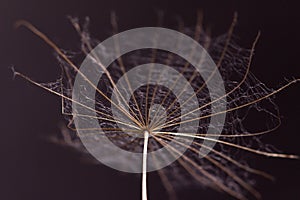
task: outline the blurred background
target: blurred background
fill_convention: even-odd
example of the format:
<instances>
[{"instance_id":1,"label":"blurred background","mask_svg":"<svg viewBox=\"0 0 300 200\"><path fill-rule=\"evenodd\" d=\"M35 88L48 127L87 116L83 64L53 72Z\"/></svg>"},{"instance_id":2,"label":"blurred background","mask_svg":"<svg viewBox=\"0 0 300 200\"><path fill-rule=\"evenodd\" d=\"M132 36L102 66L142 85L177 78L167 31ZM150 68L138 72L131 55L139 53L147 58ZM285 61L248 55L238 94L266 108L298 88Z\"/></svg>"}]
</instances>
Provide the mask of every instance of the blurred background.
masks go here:
<instances>
[{"instance_id":1,"label":"blurred background","mask_svg":"<svg viewBox=\"0 0 300 200\"><path fill-rule=\"evenodd\" d=\"M110 12L115 10L121 30L139 27L156 25L156 14L159 10L164 12L166 20L180 16L188 27L195 26L197 9L201 9L204 13L204 26L211 28L213 36L217 36L226 32L231 23L234 12L238 12L238 23L234 32L242 47L250 48L257 32L261 30L261 37L257 46L251 70L263 83L272 88L278 88L286 78L300 77L299 51L300 43L300 13L296 1L285 1L281 0L267 1L234 1L200 0L146 1L136 0L130 1L114 0L106 1L102 0L92 1L66 0L62 1L54 0L47 1L35 0L0 0L0 47L1 127L0 152L1 156L0 165L0 200L70 199L75 200L92 199L140 199L140 176L121 173L102 165L87 164L81 161L79 154L71 150L49 142L47 137L60 132L59 125L63 120L61 112L60 98L34 86L19 78L13 80L12 65L19 71L40 82L46 82L55 80L61 75L57 60L53 55L53 51L43 42L25 28L14 30L13 25L18 19L24 19L31 22L63 48L71 50L78 50L80 46L79 37L67 19L67 15L82 18L89 16L91 20L91 34L101 41L111 35ZM257 168L265 170L276 177L276 181L272 182L262 179L257 179L257 187L264 199L300 199L300 161L294 160L275 159L258 156L248 162ZM287 153L292 153L300 155L299 143L300 137L298 125L300 117L300 84L295 84L277 95L276 102L280 109L283 123L280 128L264 138L266 142L272 144ZM179 199L230 199L230 197L208 189L191 189L183 188L178 194ZM149 199L164 199L168 197L156 173L151 173L149 180Z\"/></svg>"}]
</instances>

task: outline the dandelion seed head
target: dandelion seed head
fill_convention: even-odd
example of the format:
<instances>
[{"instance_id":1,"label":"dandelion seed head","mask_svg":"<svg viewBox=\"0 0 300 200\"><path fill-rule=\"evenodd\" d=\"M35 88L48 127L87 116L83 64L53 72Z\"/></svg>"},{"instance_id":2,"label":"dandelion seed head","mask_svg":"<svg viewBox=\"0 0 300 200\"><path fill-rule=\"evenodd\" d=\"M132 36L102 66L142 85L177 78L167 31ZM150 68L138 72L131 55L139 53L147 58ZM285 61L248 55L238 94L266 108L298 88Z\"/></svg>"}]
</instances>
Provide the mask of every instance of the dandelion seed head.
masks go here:
<instances>
[{"instance_id":1,"label":"dandelion seed head","mask_svg":"<svg viewBox=\"0 0 300 200\"><path fill-rule=\"evenodd\" d=\"M261 197L254 187L256 174L270 179L272 177L266 173L252 168L244 161L244 151L262 155L277 157L292 157L288 155L281 154L271 146L263 143L260 138L275 129L280 125L280 120L278 108L274 102L274 94L285 88L288 84L277 90L270 89L255 77L249 70L254 52L255 43L248 49L242 48L236 43L233 34L233 29L236 19L235 17L227 34L216 37L212 37L207 34L199 21L195 28L178 28L181 32L193 38L204 47L215 63L224 83L226 95L221 98L211 96L205 79L187 60L175 54L163 50L151 49L136 50L125 54L110 64L98 81L97 87L104 95L95 93L95 107L97 122L105 134L94 134L100 130L86 129L83 136L76 125L77 115L73 105L74 101L74 86L75 78L78 73L72 65L79 66L85 57L100 43L91 37L88 28L88 18L82 27L77 18L69 18L81 38L81 52L77 54L56 50L62 71L61 78L51 83L36 84L62 97L62 111L69 123L68 128L73 129L71 141L79 145L72 145L81 151L86 153L84 145L80 142L79 137L86 137L93 142L96 152L100 141L106 138L119 148L132 153L142 153L146 151L149 160L147 165L154 166L171 156L178 158L168 166L158 167L158 172L168 192L172 193L177 189L199 185L223 191L238 199L244 199L248 196ZM191 89L195 94L194 99L200 111L187 113L190 120L198 119L192 138L188 134L191 127L180 129L180 125L186 121L180 117L184 114L184 108L192 107L191 103L180 102L178 96L170 88L155 82L136 88L131 92L125 88L126 84L121 81L124 73L128 73L140 66L153 62L170 66L189 81ZM212 125L215 130L221 129L222 133L219 138L210 133L209 139L204 138L211 127L211 119L214 115L213 110L220 107L226 107L224 123L216 123ZM128 113L114 112L114 107L124 108L118 95L114 96L115 86L120 81L120 90L125 91L124 96L128 96ZM102 161L121 165L128 162L129 158L106 152ZM260 115L266 125L253 127L247 124L247 118ZM166 153L158 157L151 153L160 150L168 146ZM108 58L112 55L111 49L102 49L98 50ZM91 116L82 118L84 123L93 127ZM93 101L89 96L78 96L86 102ZM130 122L125 120L124 114L128 114L133 117ZM193 96L187 90L183 89L183 96ZM157 77L165 72L154 70L153 77L157 73ZM206 145L206 141L215 143L213 148ZM134 73L143 79L142 73ZM215 97L218 104L211 103ZM180 154L180 149L184 149L184 155ZM89 90L83 85L82 91ZM141 169L141 166L131 166L135 168ZM148 169L143 167L143 174ZM145 138L147 138L147 145L145 148ZM101 143L105 149L106 143ZM177 84L175 79L170 81ZM199 151L202 147L206 151ZM159 81L164 81L163 76Z\"/></svg>"}]
</instances>

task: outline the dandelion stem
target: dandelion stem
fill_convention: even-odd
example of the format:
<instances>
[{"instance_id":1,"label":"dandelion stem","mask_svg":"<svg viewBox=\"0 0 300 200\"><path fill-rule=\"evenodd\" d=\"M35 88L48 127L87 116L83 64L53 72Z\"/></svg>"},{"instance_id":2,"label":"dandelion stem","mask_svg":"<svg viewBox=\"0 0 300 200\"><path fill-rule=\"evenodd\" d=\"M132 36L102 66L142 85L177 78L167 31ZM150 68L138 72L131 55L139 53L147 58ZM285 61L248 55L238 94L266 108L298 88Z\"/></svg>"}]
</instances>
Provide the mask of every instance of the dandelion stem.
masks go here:
<instances>
[{"instance_id":1,"label":"dandelion stem","mask_svg":"<svg viewBox=\"0 0 300 200\"><path fill-rule=\"evenodd\" d=\"M148 131L144 131L144 141L143 154L142 171L142 200L147 200L147 186L146 182L147 174L147 151L148 145L149 133Z\"/></svg>"}]
</instances>

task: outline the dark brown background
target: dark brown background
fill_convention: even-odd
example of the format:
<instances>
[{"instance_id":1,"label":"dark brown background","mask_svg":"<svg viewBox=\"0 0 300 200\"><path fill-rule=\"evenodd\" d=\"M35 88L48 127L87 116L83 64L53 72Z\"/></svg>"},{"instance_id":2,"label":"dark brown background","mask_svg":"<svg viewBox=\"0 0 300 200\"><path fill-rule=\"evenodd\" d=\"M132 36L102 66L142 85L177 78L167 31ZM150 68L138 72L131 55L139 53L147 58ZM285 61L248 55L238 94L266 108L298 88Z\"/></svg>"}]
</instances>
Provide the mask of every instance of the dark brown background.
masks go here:
<instances>
[{"instance_id":1,"label":"dark brown background","mask_svg":"<svg viewBox=\"0 0 300 200\"><path fill-rule=\"evenodd\" d=\"M188 26L193 26L195 22L195 14L198 7L203 9L205 16L205 24L212 27L213 35L224 33L230 25L234 11L238 11L239 19L235 34L239 36L241 43L249 48L258 30L262 32L252 67L252 71L261 80L271 87L277 88L286 78L300 77L299 49L300 45L299 33L300 17L299 6L291 1L219 1L213 0L199 1L143 1L104 1L54 0L50 1L30 0L0 0L0 40L1 98L0 181L0 200L69 199L73 200L86 199L140 199L140 180L138 176L119 173L102 165L89 165L79 162L79 155L69 150L47 142L46 137L59 131L58 124L62 121L59 98L31 85L20 79L12 80L11 66L28 75L38 81L48 81L56 79L60 74L52 50L26 29L13 30L13 23L18 19L27 19L49 35L56 42L66 49L78 49L79 45L78 38L65 16L70 15L81 17L90 16L92 24L92 33L100 39L105 39L111 32L109 21L110 11L115 10L119 19L120 26L124 29L155 25L155 11L159 9L165 12L166 18L181 16ZM251 160L256 168L264 169L278 178L275 183L259 179L258 187L265 199L300 199L300 161L265 158L257 156L255 160ZM282 126L271 135L266 137L266 141L275 145L280 149L300 155L299 144L300 84L296 84L277 95L276 101L280 108L283 121ZM191 190L185 189L178 195L183 199L231 199L226 196L210 190ZM156 175L151 175L149 181L150 199L163 199L167 197Z\"/></svg>"}]
</instances>

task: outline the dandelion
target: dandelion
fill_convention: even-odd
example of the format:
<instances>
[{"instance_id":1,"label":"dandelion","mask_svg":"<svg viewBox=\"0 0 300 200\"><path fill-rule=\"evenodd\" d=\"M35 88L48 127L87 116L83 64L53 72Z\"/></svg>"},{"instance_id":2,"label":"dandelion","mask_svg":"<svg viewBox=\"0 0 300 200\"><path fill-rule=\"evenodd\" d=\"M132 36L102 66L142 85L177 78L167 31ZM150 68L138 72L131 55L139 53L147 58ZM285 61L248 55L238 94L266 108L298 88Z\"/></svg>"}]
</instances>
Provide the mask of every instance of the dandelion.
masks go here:
<instances>
[{"instance_id":1,"label":"dandelion","mask_svg":"<svg viewBox=\"0 0 300 200\"><path fill-rule=\"evenodd\" d=\"M143 200L147 200L147 173L156 169L171 199L176 199L176 191L178 187L200 184L227 193L237 199L262 198L254 186L251 175L258 175L270 179L274 179L268 173L255 169L246 164L241 157L243 151L261 156L298 159L297 155L282 154L260 141L260 136L271 132L280 126L280 118L278 108L273 101L274 95L300 80L298 79L290 81L283 86L275 90L270 89L258 80L250 71L251 62L260 33L258 33L250 49L243 49L234 42L233 33L237 18L236 13L227 33L215 38L210 37L209 31L205 31L202 25L202 13L198 11L196 28L186 28L182 21L178 21L178 31L190 36L196 41L203 46L214 62L216 67L205 80L192 64L185 59L173 53L157 49L149 49L136 50L125 54L118 58L107 68L103 67L103 61L92 50L100 43L93 39L88 32L88 17L82 27L77 18L70 18L71 23L80 36L81 42L81 54L71 54L61 49L44 34L27 21L17 21L17 27L25 26L50 46L56 53L62 69L61 78L51 83L38 83L21 73L14 71L14 74L62 98L62 112L68 122L67 129L61 130L66 143L84 152L86 146L78 139L91 141L94 145L92 151L96 152L99 144L108 145L102 141L109 141L119 148L127 152L131 152L130 158L122 157L112 152L101 152L101 162L132 166L132 171L138 169L142 175L141 186ZM95 85L79 67L78 62L83 57L88 57L96 67L104 72ZM136 79L157 80L137 88L133 88L132 81L128 76L136 67L149 63L146 73L147 77L142 77L141 73L136 73ZM224 82L225 94L214 98L209 95L209 85L216 73L220 74ZM245 122L251 113L264 115L266 127L259 130L245 126ZM169 81L172 85L167 87L162 84L167 70L163 65L171 66L179 76ZM217 138L215 133L210 133L210 120L221 115L225 115L224 124L215 124L213 130L221 129L221 134ZM82 86L82 94L76 96L74 85L78 74L89 87ZM83 93L90 88L96 90L95 101ZM111 18L114 34L118 33L118 26L114 12ZM109 49L102 49L101 53L110 57L112 53ZM120 52L120 45L116 39L113 51ZM78 126L78 120L83 120L89 127L82 127ZM128 159L138 160L141 165L132 164L128 163ZM160 28L163 23L163 18L161 14L157 23ZM180 85L181 91L175 94L172 90ZM158 37L154 34L152 40L154 44L158 42ZM156 68L150 63L160 63L161 68ZM212 112L219 107L227 108L218 112ZM191 57L197 53L192 49L189 53ZM179 38L175 45L183 45ZM181 129L180 125L188 124L187 128ZM185 77L186 82L182 83L180 76ZM158 156L153 152L164 152ZM204 58L199 61L200 65L204 63ZM97 127L92 125L94 121L98 123ZM89 106L89 102L94 103L94 107ZM193 105L193 101L198 105L195 109ZM180 101L181 97L185 97L184 101ZM169 161L168 166L162 165ZM90 112L97 113L91 116ZM209 144L214 144L213 149Z\"/></svg>"}]
</instances>

